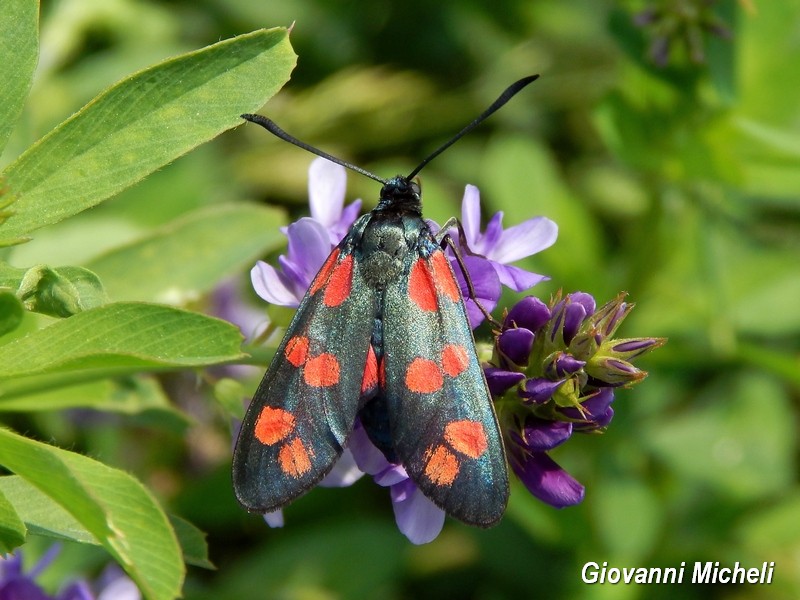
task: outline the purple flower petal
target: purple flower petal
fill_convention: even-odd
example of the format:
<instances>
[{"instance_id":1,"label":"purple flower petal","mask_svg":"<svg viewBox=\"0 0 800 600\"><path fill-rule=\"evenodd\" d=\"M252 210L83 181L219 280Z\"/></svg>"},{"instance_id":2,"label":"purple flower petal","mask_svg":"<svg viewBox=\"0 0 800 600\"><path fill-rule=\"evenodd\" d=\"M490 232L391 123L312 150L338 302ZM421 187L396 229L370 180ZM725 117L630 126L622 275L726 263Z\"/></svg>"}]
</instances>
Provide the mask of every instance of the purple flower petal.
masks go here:
<instances>
[{"instance_id":1,"label":"purple flower petal","mask_svg":"<svg viewBox=\"0 0 800 600\"><path fill-rule=\"evenodd\" d=\"M524 373L509 371L492 367L485 367L484 372L490 392L494 399L501 396L512 387L516 385L525 378Z\"/></svg>"},{"instance_id":2,"label":"purple flower petal","mask_svg":"<svg viewBox=\"0 0 800 600\"><path fill-rule=\"evenodd\" d=\"M483 234L478 243L480 253L494 261L498 260L494 255L497 244L499 244L504 234L502 227L503 211L499 211L492 216L487 224L486 230Z\"/></svg>"},{"instance_id":3,"label":"purple flower petal","mask_svg":"<svg viewBox=\"0 0 800 600\"><path fill-rule=\"evenodd\" d=\"M287 234L288 238L288 246L287 257L292 264L296 265L297 271L296 276L303 281L298 281L305 290L309 287L311 282L333 249L328 230L321 224L309 217L304 217L289 226Z\"/></svg>"},{"instance_id":4,"label":"purple flower petal","mask_svg":"<svg viewBox=\"0 0 800 600\"><path fill-rule=\"evenodd\" d=\"M272 266L262 261L257 261L256 265L251 269L251 282L256 293L263 299L272 304L282 306L297 307L302 297L298 297L295 291L295 287L291 281L280 272Z\"/></svg>"},{"instance_id":5,"label":"purple flower petal","mask_svg":"<svg viewBox=\"0 0 800 600\"><path fill-rule=\"evenodd\" d=\"M534 332L538 330L550 319L551 315L550 311L546 304L536 297L529 296L522 299L510 309L504 321L504 327L515 327L524 328Z\"/></svg>"},{"instance_id":6,"label":"purple flower petal","mask_svg":"<svg viewBox=\"0 0 800 600\"><path fill-rule=\"evenodd\" d=\"M391 493L394 512L397 525L401 532L414 544L424 544L433 541L441 531L444 523L445 513L426 497L422 493L410 479L391 487Z\"/></svg>"},{"instance_id":7,"label":"purple flower petal","mask_svg":"<svg viewBox=\"0 0 800 600\"><path fill-rule=\"evenodd\" d=\"M497 341L497 347L505 359L509 360L514 366L526 366L529 360L535 337L533 332L527 329L508 329L501 334Z\"/></svg>"},{"instance_id":8,"label":"purple flower petal","mask_svg":"<svg viewBox=\"0 0 800 600\"><path fill-rule=\"evenodd\" d=\"M519 394L522 398L527 399L527 403L533 403L540 404L550 399L555 391L563 382L563 380L554 381L544 378L532 378L525 381Z\"/></svg>"},{"instance_id":9,"label":"purple flower petal","mask_svg":"<svg viewBox=\"0 0 800 600\"><path fill-rule=\"evenodd\" d=\"M555 362L555 373L557 377L563 377L568 374L572 374L578 372L586 365L586 361L578 360L570 354L560 353Z\"/></svg>"},{"instance_id":10,"label":"purple flower petal","mask_svg":"<svg viewBox=\"0 0 800 600\"><path fill-rule=\"evenodd\" d=\"M69 583L63 590L61 590L57 595L56 600L95 600L95 597L88 583L82 580ZM4 600L7 597L0 593L0 597ZM111 598L111 596L106 596L106 598ZM138 589L136 591L138 595Z\"/></svg>"},{"instance_id":11,"label":"purple flower petal","mask_svg":"<svg viewBox=\"0 0 800 600\"><path fill-rule=\"evenodd\" d=\"M324 158L320 157L313 160L309 168L308 191L311 217L328 229L337 224L342 214L346 190L346 169L343 167Z\"/></svg>"},{"instance_id":12,"label":"purple flower petal","mask_svg":"<svg viewBox=\"0 0 800 600\"><path fill-rule=\"evenodd\" d=\"M479 252L476 246L478 245L480 236L480 226L481 218L479 188L467 184L462 202L462 215L461 222L465 236L470 248L474 252Z\"/></svg>"},{"instance_id":13,"label":"purple flower petal","mask_svg":"<svg viewBox=\"0 0 800 600\"><path fill-rule=\"evenodd\" d=\"M505 265L495 262L493 264L501 284L512 289L517 292L521 292L527 290L541 282L549 279L549 277L509 265Z\"/></svg>"},{"instance_id":14,"label":"purple flower petal","mask_svg":"<svg viewBox=\"0 0 800 600\"><path fill-rule=\"evenodd\" d=\"M113 566L105 570L103 576L107 580L97 595L97 600L141 600L142 596L137 587L131 579L126 576L122 570ZM110 577L108 574L116 575Z\"/></svg>"},{"instance_id":15,"label":"purple flower petal","mask_svg":"<svg viewBox=\"0 0 800 600\"><path fill-rule=\"evenodd\" d=\"M393 466L387 461L384 455L371 441L360 421L356 420L354 428L347 442L347 446L351 453L356 464L361 471L374 476L383 472Z\"/></svg>"},{"instance_id":16,"label":"purple flower petal","mask_svg":"<svg viewBox=\"0 0 800 600\"><path fill-rule=\"evenodd\" d=\"M527 453L520 449L513 447L510 463L514 472L529 491L533 495L542 501L557 508L561 508L581 502L584 496L585 488L565 471L544 452Z\"/></svg>"},{"instance_id":17,"label":"purple flower petal","mask_svg":"<svg viewBox=\"0 0 800 600\"><path fill-rule=\"evenodd\" d=\"M564 307L563 314L564 314L563 325L563 338L564 344L568 346L579 330L581 325L587 316L586 308L581 304L577 303L567 302Z\"/></svg>"},{"instance_id":18,"label":"purple flower petal","mask_svg":"<svg viewBox=\"0 0 800 600\"><path fill-rule=\"evenodd\" d=\"M282 510L279 509L275 511L267 512L262 515L265 522L270 528L280 528L284 526L284 518Z\"/></svg>"},{"instance_id":19,"label":"purple flower petal","mask_svg":"<svg viewBox=\"0 0 800 600\"><path fill-rule=\"evenodd\" d=\"M572 423L563 421L549 421L533 417L528 417L525 422L521 432L521 436L516 440L529 451L535 451L542 452L550 450L561 444L571 437L573 429Z\"/></svg>"},{"instance_id":20,"label":"purple flower petal","mask_svg":"<svg viewBox=\"0 0 800 600\"><path fill-rule=\"evenodd\" d=\"M358 217L360 213L362 205L362 201L357 199L343 209L338 225L333 228L337 238L335 241L336 245L341 240Z\"/></svg>"},{"instance_id":21,"label":"purple flower petal","mask_svg":"<svg viewBox=\"0 0 800 600\"><path fill-rule=\"evenodd\" d=\"M38 585L31 580L24 578L18 578L4 583L0 589L0 599L19 600L52 600L52 596L47 595Z\"/></svg>"},{"instance_id":22,"label":"purple flower petal","mask_svg":"<svg viewBox=\"0 0 800 600\"><path fill-rule=\"evenodd\" d=\"M505 230L499 235L490 252L486 256L492 260L504 264L511 263L541 251L553 245L557 239L558 227L555 222L545 217L535 217Z\"/></svg>"},{"instance_id":23,"label":"purple flower petal","mask_svg":"<svg viewBox=\"0 0 800 600\"><path fill-rule=\"evenodd\" d=\"M350 448L345 448L332 469L318 484L323 487L347 487L351 485L361 478L365 474L358 467Z\"/></svg>"},{"instance_id":24,"label":"purple flower petal","mask_svg":"<svg viewBox=\"0 0 800 600\"><path fill-rule=\"evenodd\" d=\"M613 416L613 410L610 406L614 399L614 393L612 388L603 388L581 403L581 409L573 407L564 407L559 409L562 414L577 421L576 428L581 424L588 424L592 428L605 427L610 421Z\"/></svg>"},{"instance_id":25,"label":"purple flower petal","mask_svg":"<svg viewBox=\"0 0 800 600\"><path fill-rule=\"evenodd\" d=\"M582 292L573 292L568 295L570 302L574 304L579 304L583 306L587 315L590 315L594 313L596 309L596 302L592 295Z\"/></svg>"},{"instance_id":26,"label":"purple flower petal","mask_svg":"<svg viewBox=\"0 0 800 600\"><path fill-rule=\"evenodd\" d=\"M494 309L500 297L502 290L497 274L491 263L483 257L470 255L464 255L462 258L473 285L477 299L486 310L490 312ZM477 306L471 296L460 266L456 260L452 258L451 263L464 300L471 327L475 329L484 319L483 313Z\"/></svg>"}]
</instances>

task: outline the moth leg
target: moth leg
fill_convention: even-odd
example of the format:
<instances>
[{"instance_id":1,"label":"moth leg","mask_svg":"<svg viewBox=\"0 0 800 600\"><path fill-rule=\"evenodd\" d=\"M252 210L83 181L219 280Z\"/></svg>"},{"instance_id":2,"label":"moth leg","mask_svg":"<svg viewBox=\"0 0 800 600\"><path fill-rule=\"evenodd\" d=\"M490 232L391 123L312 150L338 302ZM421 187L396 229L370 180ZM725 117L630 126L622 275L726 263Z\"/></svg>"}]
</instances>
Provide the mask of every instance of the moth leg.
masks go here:
<instances>
[{"instance_id":1,"label":"moth leg","mask_svg":"<svg viewBox=\"0 0 800 600\"><path fill-rule=\"evenodd\" d=\"M459 242L463 248L469 249L461 221L455 217L451 217L445 223L435 237L438 244L442 247L449 246L452 250L461 271L465 279L470 297L490 324L499 329L501 324L488 312L478 299L470 276L463 261L460 250L454 242L448 231L454 227L458 229L459 235Z\"/></svg>"}]
</instances>

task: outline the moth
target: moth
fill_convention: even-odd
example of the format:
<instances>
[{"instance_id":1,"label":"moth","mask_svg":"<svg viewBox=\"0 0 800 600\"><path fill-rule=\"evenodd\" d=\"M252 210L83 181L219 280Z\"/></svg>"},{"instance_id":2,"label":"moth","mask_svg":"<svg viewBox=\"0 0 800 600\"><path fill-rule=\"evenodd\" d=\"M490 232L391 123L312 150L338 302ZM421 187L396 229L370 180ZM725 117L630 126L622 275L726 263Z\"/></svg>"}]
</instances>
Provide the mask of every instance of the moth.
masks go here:
<instances>
[{"instance_id":1,"label":"moth","mask_svg":"<svg viewBox=\"0 0 800 600\"><path fill-rule=\"evenodd\" d=\"M297 140L262 115L241 115L285 140L383 183L377 207L359 218L324 263L301 302L246 413L233 456L233 486L238 501L249 511L263 513L280 509L316 485L330 471L345 447L358 417L370 439L390 462L401 464L424 495L451 516L473 526L488 527L501 520L509 493L505 452L492 401L477 354L461 291L446 253L451 222L435 234L422 217L421 191L415 177L431 160L505 104L512 97L539 76L533 75L518 81L505 90L489 108L407 174L385 180Z\"/></svg>"}]
</instances>

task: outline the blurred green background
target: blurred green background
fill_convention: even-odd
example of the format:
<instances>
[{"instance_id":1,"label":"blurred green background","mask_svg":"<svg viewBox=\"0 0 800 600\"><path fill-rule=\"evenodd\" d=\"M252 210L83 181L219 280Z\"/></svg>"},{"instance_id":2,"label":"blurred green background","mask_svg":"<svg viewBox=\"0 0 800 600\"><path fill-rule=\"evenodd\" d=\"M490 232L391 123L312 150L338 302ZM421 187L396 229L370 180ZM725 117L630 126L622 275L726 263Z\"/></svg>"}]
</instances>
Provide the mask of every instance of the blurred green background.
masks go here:
<instances>
[{"instance_id":1,"label":"blurred green background","mask_svg":"<svg viewBox=\"0 0 800 600\"><path fill-rule=\"evenodd\" d=\"M168 507L206 531L216 571L189 569L186 598L735 598L794 599L800 597L800 497L797 437L800 378L800 2L665 0L660 2L597 0L396 1L248 0L53 0L42 5L40 65L23 122L14 135L3 164L111 83L163 58L257 28L294 24L291 41L300 59L292 80L262 111L299 138L387 177L407 170L484 108L510 81L537 72L542 78L423 172L426 216L440 222L459 213L464 184L478 185L487 215L503 209L507 226L542 213L560 224L557 245L521 265L552 277L533 291L545 300L558 289L589 291L602 303L623 289L638 306L624 325L621 336L666 336L670 343L640 363L651 375L640 387L617 394L615 419L604 436L576 436L553 456L588 488L583 504L558 512L514 488L507 516L497 528L482 532L449 520L436 542L414 548L396 531L387 491L365 480L346 490L315 489L286 510L286 528L274 531L236 505L230 487L230 433L228 419L195 375L163 377L162 383L188 420L130 416L42 414L9 416L6 420L135 473ZM243 127L217 138L93 211L37 233L37 243L14 249L14 264L84 264L105 250L206 204L253 199L285 208L290 220L307 210L307 169L312 157L253 127ZM615 566L671 566L706 561L777 564L772 586L586 586L579 575L588 560ZM375 205L376 183L349 173L348 198ZM258 310L244 271L230 274ZM73 567L67 555L48 576L55 579ZM189 299L191 307L213 308L208 299ZM245 377L251 388L259 377L255 371Z\"/></svg>"}]
</instances>

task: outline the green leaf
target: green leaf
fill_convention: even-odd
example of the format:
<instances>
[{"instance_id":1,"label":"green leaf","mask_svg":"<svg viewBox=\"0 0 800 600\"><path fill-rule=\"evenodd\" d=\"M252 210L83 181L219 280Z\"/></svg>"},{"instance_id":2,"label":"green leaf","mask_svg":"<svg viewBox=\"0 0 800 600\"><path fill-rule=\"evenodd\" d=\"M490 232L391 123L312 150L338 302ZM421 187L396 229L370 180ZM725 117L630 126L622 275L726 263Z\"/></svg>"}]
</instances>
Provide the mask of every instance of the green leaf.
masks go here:
<instances>
[{"instance_id":1,"label":"green leaf","mask_svg":"<svg viewBox=\"0 0 800 600\"><path fill-rule=\"evenodd\" d=\"M35 380L38 387L55 387L55 380L63 385L65 381L77 382L152 369L197 367L244 358L239 349L242 338L238 328L224 321L199 314L170 307L136 303L115 303L80 313L0 346L0 396L35 392L23 378L34 375L58 376L48 384L47 378Z\"/></svg>"},{"instance_id":2,"label":"green leaf","mask_svg":"<svg viewBox=\"0 0 800 600\"><path fill-rule=\"evenodd\" d=\"M14 213L3 226L2 237L14 238L77 213L110 197L200 144L241 123L240 114L258 109L286 82L295 62L285 28L253 32L171 59L126 78L103 93L33 146L5 171L8 192L15 198Z\"/></svg>"},{"instance_id":3,"label":"green leaf","mask_svg":"<svg viewBox=\"0 0 800 600\"><path fill-rule=\"evenodd\" d=\"M36 487L21 477L12 475L0 477L0 490L14 507L31 534L77 542L100 545L96 538L74 517L59 504Z\"/></svg>"},{"instance_id":4,"label":"green leaf","mask_svg":"<svg viewBox=\"0 0 800 600\"><path fill-rule=\"evenodd\" d=\"M7 498L3 491L2 487L0 487L0 555L4 555L11 552L17 547L24 543L26 536L26 528L23 520L15 509L12 502ZM2 476L0 483L7 478Z\"/></svg>"},{"instance_id":5,"label":"green leaf","mask_svg":"<svg viewBox=\"0 0 800 600\"><path fill-rule=\"evenodd\" d=\"M102 379L80 384L63 386L53 389L31 394L7 397L0 397L0 411L13 411L28 412L61 410L77 408L85 408L130 415L151 411L159 413L161 418L165 417L164 413L170 413L171 417L188 423L187 418L174 408L156 380L151 377L137 376Z\"/></svg>"},{"instance_id":6,"label":"green leaf","mask_svg":"<svg viewBox=\"0 0 800 600\"><path fill-rule=\"evenodd\" d=\"M258 256L279 246L285 239L278 229L285 221L280 211L254 205L237 204L214 206L198 210L142 238L106 254L86 265L100 276L109 294L115 299L181 303L192 300L209 291L222 279L231 273L253 264Z\"/></svg>"},{"instance_id":7,"label":"green leaf","mask_svg":"<svg viewBox=\"0 0 800 600\"><path fill-rule=\"evenodd\" d=\"M18 297L12 290L0 287L0 337L16 329L20 324L22 320L24 312L24 308Z\"/></svg>"},{"instance_id":8,"label":"green leaf","mask_svg":"<svg viewBox=\"0 0 800 600\"><path fill-rule=\"evenodd\" d=\"M176 534L182 550L184 561L188 564L208 569L213 569L215 568L208 556L208 547L205 533L186 520L174 515L169 515L169 519Z\"/></svg>"},{"instance_id":9,"label":"green leaf","mask_svg":"<svg viewBox=\"0 0 800 600\"><path fill-rule=\"evenodd\" d=\"M184 567L178 542L166 516L148 491L137 481L127 474L80 455L30 440L4 429L0 429L0 454L3 465L30 483L62 507L108 550L137 584L145 597L153 600L170 599L179 595L184 576Z\"/></svg>"},{"instance_id":10,"label":"green leaf","mask_svg":"<svg viewBox=\"0 0 800 600\"><path fill-rule=\"evenodd\" d=\"M20 524L23 528L23 542L25 524L31 534L95 545L101 544L81 523L59 504L32 484L18 476L0 477L0 512L2 512L3 495L7 498L6 502L12 511L16 508L19 512ZM185 563L209 569L215 568L208 558L208 549L204 533L187 521L174 515L167 515L180 545Z\"/></svg>"},{"instance_id":11,"label":"green leaf","mask_svg":"<svg viewBox=\"0 0 800 600\"><path fill-rule=\"evenodd\" d=\"M0 15L0 93L0 154L4 148L11 132L23 108L32 80L38 57L38 25L39 7L38 2L30 0L5 0Z\"/></svg>"}]
</instances>

